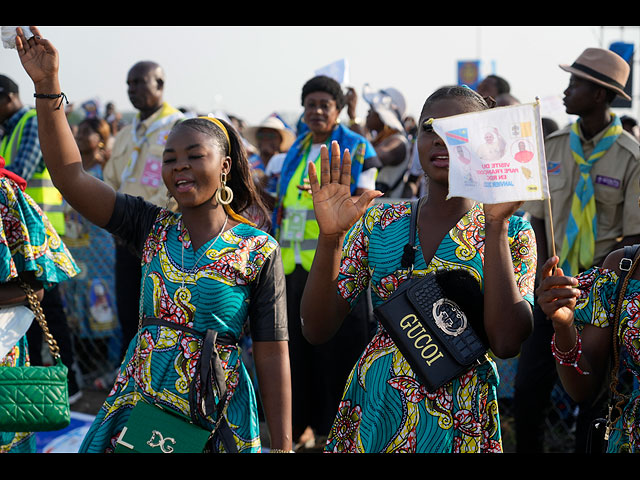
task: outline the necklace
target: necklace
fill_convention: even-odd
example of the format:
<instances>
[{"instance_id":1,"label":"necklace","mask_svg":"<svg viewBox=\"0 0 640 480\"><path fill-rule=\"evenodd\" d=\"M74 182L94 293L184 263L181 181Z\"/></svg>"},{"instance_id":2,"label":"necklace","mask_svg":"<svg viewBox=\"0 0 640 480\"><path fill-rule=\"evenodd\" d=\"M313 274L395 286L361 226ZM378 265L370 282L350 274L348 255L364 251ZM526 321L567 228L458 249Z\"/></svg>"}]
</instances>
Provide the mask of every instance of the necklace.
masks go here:
<instances>
[{"instance_id":1,"label":"necklace","mask_svg":"<svg viewBox=\"0 0 640 480\"><path fill-rule=\"evenodd\" d=\"M184 288L184 252L185 248L184 247L184 243L182 243L181 262L182 271L181 280L181 288ZM223 233L228 221L228 215L226 215L225 220L219 232L211 244L211 246L215 244L221 235ZM193 268L194 270L199 262L207 252L210 248L206 248L202 254L198 258L194 263Z\"/></svg>"}]
</instances>

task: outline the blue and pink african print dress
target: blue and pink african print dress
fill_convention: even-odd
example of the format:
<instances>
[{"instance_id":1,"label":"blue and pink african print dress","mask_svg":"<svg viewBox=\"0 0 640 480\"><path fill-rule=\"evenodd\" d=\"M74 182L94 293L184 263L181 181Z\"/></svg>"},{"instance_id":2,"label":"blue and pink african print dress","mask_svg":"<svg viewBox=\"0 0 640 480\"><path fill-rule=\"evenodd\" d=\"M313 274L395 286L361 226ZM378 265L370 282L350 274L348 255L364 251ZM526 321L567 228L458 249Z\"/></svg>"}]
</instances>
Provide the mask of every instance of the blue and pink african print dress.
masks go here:
<instances>
[{"instance_id":1,"label":"blue and pink african print dress","mask_svg":"<svg viewBox=\"0 0 640 480\"><path fill-rule=\"evenodd\" d=\"M5 283L17 279L21 272L33 272L46 289L74 277L79 271L70 253L40 208L31 197L23 193L15 182L5 177L0 177L0 282ZM30 432L0 432L0 452L25 453L36 451L35 435ZM29 355L26 334L18 342L0 361L0 366L12 367L29 365Z\"/></svg>"},{"instance_id":2,"label":"blue and pink african print dress","mask_svg":"<svg viewBox=\"0 0 640 480\"><path fill-rule=\"evenodd\" d=\"M287 340L287 334L284 282L278 244L270 235L248 224L239 224L206 243L194 252L182 216L127 196L119 196L117 203L126 197L133 203L127 208L131 211L146 210L142 218L123 216L122 225L143 223L138 229L146 232L142 253L143 315L158 318L205 333L207 329L215 329L219 335L228 334L237 341L249 325L253 342ZM114 450L116 441L140 395L149 401L190 417L189 390L201 353L202 341L200 337L184 331L150 324L142 328L131 342L113 386L82 444L80 452L109 452ZM224 370L229 397L224 412L239 452L259 452L261 448L256 394L237 345L216 345ZM208 417L206 427L213 430L215 418ZM152 216L151 230L143 224ZM136 369L138 348L141 367ZM281 278L282 282L271 282L272 278ZM200 399L199 387L195 398Z\"/></svg>"},{"instance_id":3,"label":"blue and pink african print dress","mask_svg":"<svg viewBox=\"0 0 640 480\"><path fill-rule=\"evenodd\" d=\"M425 389L384 329L379 324L377 332L352 370L325 448L326 452L427 452L431 453L460 452L502 452L502 441L496 391L499 379L494 361L487 361L432 393ZM338 286L340 294L352 305L369 284L374 308L386 300L408 276L408 270L401 268L401 256L409 235L411 202L375 205L352 227L345 240ZM443 269L466 269L482 283L484 247L484 213L481 205L476 205L464 215L442 241L432 261L427 266L422 255L416 255L414 275L421 275ZM516 282L522 297L532 304L536 262L536 249L533 231L526 220L515 216L510 219L508 234ZM416 232L416 246L421 246Z\"/></svg>"},{"instance_id":4,"label":"blue and pink african print dress","mask_svg":"<svg viewBox=\"0 0 640 480\"><path fill-rule=\"evenodd\" d=\"M617 390L624 393L630 391L629 397L622 407L623 414L616 422L611 433L607 449L607 453L630 452L640 452L640 416L638 410L640 406L640 392L637 385L640 380L640 280L630 279L623 299L618 336L621 372L626 371L632 374L632 380L626 384L622 381ZM574 316L577 327L581 330L586 325L592 325L600 328L609 327L616 308L616 286L619 277L615 271L599 267L594 267L577 276L579 283L578 288L583 291L576 305Z\"/></svg>"}]
</instances>

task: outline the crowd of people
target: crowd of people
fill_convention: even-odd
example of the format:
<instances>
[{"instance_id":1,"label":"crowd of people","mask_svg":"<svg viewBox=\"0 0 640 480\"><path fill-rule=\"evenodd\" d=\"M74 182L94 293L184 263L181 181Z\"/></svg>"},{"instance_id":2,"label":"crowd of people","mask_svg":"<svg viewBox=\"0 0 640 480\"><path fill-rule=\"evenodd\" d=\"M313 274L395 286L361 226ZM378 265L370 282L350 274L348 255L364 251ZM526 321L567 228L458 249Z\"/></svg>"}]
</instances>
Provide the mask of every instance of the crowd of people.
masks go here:
<instances>
[{"instance_id":1,"label":"crowd of people","mask_svg":"<svg viewBox=\"0 0 640 480\"><path fill-rule=\"evenodd\" d=\"M622 248L640 243L640 153L637 121L611 112L615 97L630 98L624 90L630 71L628 63L612 51L588 47L573 64L559 66L571 75L563 96L567 113L578 119L564 128L543 118L550 202L483 204L461 197L448 198L448 154L446 144L431 128L429 120L520 103L503 77L489 74L475 89L462 85L443 86L427 95L418 119L407 116L406 102L398 88L346 87L324 74L307 79L299 94L302 113L294 126L275 111L256 126L231 115L189 111L164 101L165 76L162 66L150 61L135 63L127 73L128 96L137 114L126 123L111 103L103 113L94 102L83 103L83 119L73 123L59 82L58 67L69 59L33 26L30 33L17 29L16 55L34 84L35 108L24 106L16 83L0 74L1 176L2 306L26 302L20 281L40 292L42 306L66 365L96 361L93 352L78 352L67 321L73 317L76 337L91 337L95 347L115 355L117 366L107 396L81 446L80 452L114 452L124 448L137 406L146 403L179 413L212 434L201 451L230 452L293 452L317 444L326 452L503 452L498 389L505 360L516 359L513 402L517 452L543 452L545 418L551 405L551 390L558 379L579 408L575 452L586 450L593 420L608 415L610 379L621 377L614 393L619 408L606 449L611 452L640 450L639 388L640 350L638 346L640 273L631 272L618 319L616 287L623 276ZM444 271L469 271L482 289L479 327L489 353L436 391L429 391L374 313L406 280ZM3 367L42 364L39 330L36 325L0 359ZM34 432L0 432L0 452L34 452ZM70 403L81 393L74 368L69 369ZM404 261L409 236L417 250L410 268ZM361 99L369 106L365 120L356 116ZM618 360L619 371L610 373L610 358Z\"/></svg>"}]
</instances>

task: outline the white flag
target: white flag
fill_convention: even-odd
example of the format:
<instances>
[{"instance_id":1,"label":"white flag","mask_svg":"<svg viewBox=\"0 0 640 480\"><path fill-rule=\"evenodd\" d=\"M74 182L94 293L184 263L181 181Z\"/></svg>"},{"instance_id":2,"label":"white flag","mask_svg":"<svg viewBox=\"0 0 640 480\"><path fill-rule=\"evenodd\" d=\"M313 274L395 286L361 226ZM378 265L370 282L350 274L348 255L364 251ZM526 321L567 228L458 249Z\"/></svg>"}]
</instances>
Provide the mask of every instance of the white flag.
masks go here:
<instances>
[{"instance_id":1,"label":"white flag","mask_svg":"<svg viewBox=\"0 0 640 480\"><path fill-rule=\"evenodd\" d=\"M446 142L449 155L449 193L447 198L456 197L464 197L488 204L518 201L541 200L549 196L539 103L535 103L501 107L432 120L434 131Z\"/></svg>"},{"instance_id":2,"label":"white flag","mask_svg":"<svg viewBox=\"0 0 640 480\"><path fill-rule=\"evenodd\" d=\"M349 83L349 69L348 60L344 58L327 65L320 68L315 71L315 75L324 75L334 79L340 84L344 86Z\"/></svg>"}]
</instances>

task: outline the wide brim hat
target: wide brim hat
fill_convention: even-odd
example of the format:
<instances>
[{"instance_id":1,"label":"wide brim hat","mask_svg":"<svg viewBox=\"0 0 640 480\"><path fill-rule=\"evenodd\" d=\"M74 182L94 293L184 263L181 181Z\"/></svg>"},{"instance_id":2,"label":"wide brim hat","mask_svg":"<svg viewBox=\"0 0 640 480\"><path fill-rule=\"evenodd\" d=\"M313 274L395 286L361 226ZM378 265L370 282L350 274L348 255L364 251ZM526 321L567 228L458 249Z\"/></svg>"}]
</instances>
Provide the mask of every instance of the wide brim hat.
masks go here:
<instances>
[{"instance_id":1,"label":"wide brim hat","mask_svg":"<svg viewBox=\"0 0 640 480\"><path fill-rule=\"evenodd\" d=\"M280 132L282 138L282 142L280 147L281 151L285 152L289 150L289 149L296 139L295 133L279 118L274 113L264 120L258 125L247 127L243 133L244 137L254 146L258 146L257 133L261 128L267 128L276 130Z\"/></svg>"},{"instance_id":2,"label":"wide brim hat","mask_svg":"<svg viewBox=\"0 0 640 480\"><path fill-rule=\"evenodd\" d=\"M390 87L384 89L376 90L373 89L366 83L363 88L363 97L369 104L373 110L377 113L384 124L400 132L404 132L404 126L402 121L406 108L406 103L403 95L397 89Z\"/></svg>"},{"instance_id":3,"label":"wide brim hat","mask_svg":"<svg viewBox=\"0 0 640 480\"><path fill-rule=\"evenodd\" d=\"M599 48L587 48L575 61L572 65L563 64L559 65L561 69L614 91L619 95L628 100L632 99L624 90L626 84L630 73L630 66L621 56L612 51Z\"/></svg>"}]
</instances>

